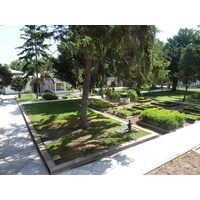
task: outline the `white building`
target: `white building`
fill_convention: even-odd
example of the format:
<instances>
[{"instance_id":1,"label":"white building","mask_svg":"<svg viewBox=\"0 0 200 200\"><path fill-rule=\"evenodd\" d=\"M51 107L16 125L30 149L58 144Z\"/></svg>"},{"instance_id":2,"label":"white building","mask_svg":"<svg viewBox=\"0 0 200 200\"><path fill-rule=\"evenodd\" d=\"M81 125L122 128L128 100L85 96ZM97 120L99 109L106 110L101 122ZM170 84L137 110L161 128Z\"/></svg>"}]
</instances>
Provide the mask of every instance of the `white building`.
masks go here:
<instances>
[{"instance_id":1,"label":"white building","mask_svg":"<svg viewBox=\"0 0 200 200\"><path fill-rule=\"evenodd\" d=\"M67 83L59 80L60 79L54 78L52 79L54 80L48 79L43 79L39 78L38 80L39 88L39 93L50 92L48 91L55 93L55 94L64 93L67 91L66 86L67 88ZM36 93L37 84L36 77L30 77L29 81L28 81L26 86L24 90L20 93L27 93L30 91L34 93ZM0 89L0 93L5 94L15 94L19 93L13 90L12 90L10 86L6 86L8 87L3 87L3 89ZM23 77L24 73L23 72L14 70L10 70L13 75L14 76L18 75L22 75Z\"/></svg>"}]
</instances>

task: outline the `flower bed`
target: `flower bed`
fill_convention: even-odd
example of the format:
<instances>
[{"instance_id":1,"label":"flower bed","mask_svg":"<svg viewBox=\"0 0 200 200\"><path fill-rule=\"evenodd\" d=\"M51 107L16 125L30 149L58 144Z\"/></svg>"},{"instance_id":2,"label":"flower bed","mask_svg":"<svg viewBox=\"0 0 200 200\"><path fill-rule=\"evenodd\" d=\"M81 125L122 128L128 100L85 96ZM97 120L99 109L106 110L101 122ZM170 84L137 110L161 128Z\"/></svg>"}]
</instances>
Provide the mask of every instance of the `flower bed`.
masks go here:
<instances>
[{"instance_id":1,"label":"flower bed","mask_svg":"<svg viewBox=\"0 0 200 200\"><path fill-rule=\"evenodd\" d=\"M155 105L147 104L143 104L141 105L133 105L132 108L141 109L141 110L145 110L153 108L156 108L160 110L163 108Z\"/></svg>"},{"instance_id":2,"label":"flower bed","mask_svg":"<svg viewBox=\"0 0 200 200\"><path fill-rule=\"evenodd\" d=\"M150 104L163 106L170 107L181 105L178 103L176 103L168 101L155 101L157 102L153 102Z\"/></svg>"},{"instance_id":3,"label":"flower bed","mask_svg":"<svg viewBox=\"0 0 200 200\"><path fill-rule=\"evenodd\" d=\"M144 97L138 97L138 100L137 101L142 103L143 102L150 102L152 100Z\"/></svg>"},{"instance_id":4,"label":"flower bed","mask_svg":"<svg viewBox=\"0 0 200 200\"><path fill-rule=\"evenodd\" d=\"M200 106L187 106L182 109L187 110L193 111L200 112Z\"/></svg>"},{"instance_id":5,"label":"flower bed","mask_svg":"<svg viewBox=\"0 0 200 200\"><path fill-rule=\"evenodd\" d=\"M185 121L185 119L184 114L182 114L176 111L172 111L153 109L149 109L144 111L143 111L139 117L139 119L143 122L159 127L168 130L172 130L177 128L183 125Z\"/></svg>"}]
</instances>

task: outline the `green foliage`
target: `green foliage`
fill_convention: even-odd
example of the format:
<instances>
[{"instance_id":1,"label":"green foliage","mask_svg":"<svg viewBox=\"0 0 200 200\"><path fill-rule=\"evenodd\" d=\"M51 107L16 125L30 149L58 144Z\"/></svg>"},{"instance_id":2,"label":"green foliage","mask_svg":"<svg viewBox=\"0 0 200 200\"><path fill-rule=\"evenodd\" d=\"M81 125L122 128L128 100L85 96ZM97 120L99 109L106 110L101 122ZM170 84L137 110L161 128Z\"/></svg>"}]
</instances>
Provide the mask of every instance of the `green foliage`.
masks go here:
<instances>
[{"instance_id":1,"label":"green foliage","mask_svg":"<svg viewBox=\"0 0 200 200\"><path fill-rule=\"evenodd\" d=\"M89 103L92 105L102 108L106 108L113 107L113 105L107 102L101 100L95 99L89 99Z\"/></svg>"},{"instance_id":2,"label":"green foliage","mask_svg":"<svg viewBox=\"0 0 200 200\"><path fill-rule=\"evenodd\" d=\"M111 89L107 89L105 93L106 97L109 101L115 101L119 100L120 96L120 94Z\"/></svg>"},{"instance_id":3,"label":"green foliage","mask_svg":"<svg viewBox=\"0 0 200 200\"><path fill-rule=\"evenodd\" d=\"M163 109L160 107L155 105L147 104L140 104L142 105L139 104L137 105L133 105L132 108L134 108L144 110L155 108L159 109L159 110Z\"/></svg>"},{"instance_id":4,"label":"green foliage","mask_svg":"<svg viewBox=\"0 0 200 200\"><path fill-rule=\"evenodd\" d=\"M46 100L54 100L58 99L58 96L54 94L50 93L44 93L43 95L42 93L42 98Z\"/></svg>"},{"instance_id":5,"label":"green foliage","mask_svg":"<svg viewBox=\"0 0 200 200\"><path fill-rule=\"evenodd\" d=\"M169 71L170 69L169 77L173 83L173 87L172 90L175 91L176 91L176 87L178 82L178 78L177 75L179 72L179 64L182 52L185 47L189 44L190 44L194 45L197 41L199 36L198 35L198 31L191 29L186 28L184 29L180 29L178 33L174 36L171 38L170 37L165 45L165 46L168 51L168 55L169 59L167 60L171 61L169 66L168 69Z\"/></svg>"},{"instance_id":6,"label":"green foliage","mask_svg":"<svg viewBox=\"0 0 200 200\"><path fill-rule=\"evenodd\" d=\"M24 89L25 89L25 87L27 83L27 79L20 76L17 76L13 78L11 84L11 89L15 91L18 91L19 99L21 95L20 96L20 92Z\"/></svg>"},{"instance_id":7,"label":"green foliage","mask_svg":"<svg viewBox=\"0 0 200 200\"><path fill-rule=\"evenodd\" d=\"M138 115L142 112L134 109L122 108L120 109L113 109L113 114L114 114L123 118L124 118L131 116Z\"/></svg>"},{"instance_id":8,"label":"green foliage","mask_svg":"<svg viewBox=\"0 0 200 200\"><path fill-rule=\"evenodd\" d=\"M152 100L144 97L138 97L138 100L136 101L141 102L148 102Z\"/></svg>"},{"instance_id":9,"label":"green foliage","mask_svg":"<svg viewBox=\"0 0 200 200\"><path fill-rule=\"evenodd\" d=\"M136 102L138 97L138 95L135 90L128 90L127 95L128 99L129 97L131 102Z\"/></svg>"},{"instance_id":10,"label":"green foliage","mask_svg":"<svg viewBox=\"0 0 200 200\"><path fill-rule=\"evenodd\" d=\"M187 106L182 109L187 110L193 111L200 112L200 106Z\"/></svg>"},{"instance_id":11,"label":"green foliage","mask_svg":"<svg viewBox=\"0 0 200 200\"><path fill-rule=\"evenodd\" d=\"M7 86L11 83L12 79L12 75L13 76L11 72L9 70L4 64L4 67L1 63L0 65L0 88L4 87L2 86Z\"/></svg>"},{"instance_id":12,"label":"green foliage","mask_svg":"<svg viewBox=\"0 0 200 200\"><path fill-rule=\"evenodd\" d=\"M178 103L176 103L168 101L154 101L156 102L152 102L151 104L164 106L171 107L181 105Z\"/></svg>"},{"instance_id":13,"label":"green foliage","mask_svg":"<svg viewBox=\"0 0 200 200\"><path fill-rule=\"evenodd\" d=\"M176 111L172 112L174 111L161 110L155 109L150 109L143 111L139 117L139 119L145 122L164 129L169 130L175 129L181 126L182 126L185 121L184 118L185 120L184 114L182 114Z\"/></svg>"}]
</instances>

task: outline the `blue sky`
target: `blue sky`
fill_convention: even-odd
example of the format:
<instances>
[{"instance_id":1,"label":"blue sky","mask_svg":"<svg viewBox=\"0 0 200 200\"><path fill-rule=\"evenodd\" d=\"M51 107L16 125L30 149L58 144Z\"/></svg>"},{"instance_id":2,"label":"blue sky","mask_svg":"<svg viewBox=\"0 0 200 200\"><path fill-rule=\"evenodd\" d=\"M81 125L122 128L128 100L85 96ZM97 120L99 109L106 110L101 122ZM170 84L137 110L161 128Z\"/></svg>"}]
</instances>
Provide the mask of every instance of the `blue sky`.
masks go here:
<instances>
[{"instance_id":1,"label":"blue sky","mask_svg":"<svg viewBox=\"0 0 200 200\"><path fill-rule=\"evenodd\" d=\"M17 54L22 50L15 49L15 47L23 46L24 40L20 39L20 34L24 33L23 32L19 30L24 26L22 25L3 25L5 26L0 26L0 63L3 64L9 64L13 61L18 59L18 58ZM157 38L158 38L163 41L166 42L168 38L173 37L171 36L176 35L179 29L187 27L188 28L192 28L197 29L197 26L193 24L183 25L178 25L171 24L167 25L165 24L157 25L157 26L161 31L158 35L157 33ZM55 44L51 47L51 51L55 51L56 50L56 46Z\"/></svg>"}]
</instances>

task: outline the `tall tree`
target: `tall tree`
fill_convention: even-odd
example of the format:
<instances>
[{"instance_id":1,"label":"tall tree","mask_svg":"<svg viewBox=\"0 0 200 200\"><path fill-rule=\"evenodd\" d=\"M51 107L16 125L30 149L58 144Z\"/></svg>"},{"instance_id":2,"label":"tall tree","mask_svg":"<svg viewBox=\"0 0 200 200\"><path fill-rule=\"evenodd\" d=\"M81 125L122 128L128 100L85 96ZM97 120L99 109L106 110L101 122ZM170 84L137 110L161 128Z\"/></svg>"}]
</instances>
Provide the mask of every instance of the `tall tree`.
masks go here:
<instances>
[{"instance_id":1,"label":"tall tree","mask_svg":"<svg viewBox=\"0 0 200 200\"><path fill-rule=\"evenodd\" d=\"M47 27L43 25L39 26L40 25L27 25L20 30L25 32L21 34L21 39L26 40L22 47L17 47L17 49L22 49L22 52L17 55L20 56L19 61L25 61L25 65L23 67L23 72L27 72L27 78L28 76L36 74L37 94L37 99L39 95L38 81L38 77L40 66L44 65L44 61L48 61L49 55L47 52L49 49L49 45L45 43L45 39L49 37L49 34L47 30Z\"/></svg>"},{"instance_id":2,"label":"tall tree","mask_svg":"<svg viewBox=\"0 0 200 200\"><path fill-rule=\"evenodd\" d=\"M1 63L0 65L0 88L4 87L2 86L6 86L10 85L10 84L12 80L12 76L13 76L9 69L5 66L4 67Z\"/></svg>"},{"instance_id":3,"label":"tall tree","mask_svg":"<svg viewBox=\"0 0 200 200\"><path fill-rule=\"evenodd\" d=\"M189 44L194 44L198 38L198 31L191 29L186 28L184 29L180 29L177 35L173 36L173 37L168 39L166 44L165 46L168 51L168 55L170 59L171 62L168 68L170 71L169 76L172 82L172 91L176 91L176 89L178 81L178 77L179 68L178 68L181 55L183 49Z\"/></svg>"},{"instance_id":4,"label":"tall tree","mask_svg":"<svg viewBox=\"0 0 200 200\"><path fill-rule=\"evenodd\" d=\"M147 69L150 64L149 48L154 38L155 32L155 27L151 26L81 26L69 26L66 32L67 40L63 45L68 50L69 54L68 56L71 57L80 53L83 54L84 68L84 75L83 92L81 109L80 122L80 128L86 128L87 117L88 95L89 94L91 75L93 74L98 81L100 80L103 82L105 77L106 71L105 65L107 56L106 55L109 51L111 60L109 67L109 71L115 71L115 74L120 75L120 72L125 75L130 72L130 66L135 67L138 63L143 66Z\"/></svg>"},{"instance_id":5,"label":"tall tree","mask_svg":"<svg viewBox=\"0 0 200 200\"><path fill-rule=\"evenodd\" d=\"M194 46L190 44L191 45L187 45L183 51L182 55L181 56L179 66L179 71L178 78L182 81L185 86L185 93L183 99L183 101L185 101L187 93L187 91L191 84L198 80L200 80L200 50L199 46Z\"/></svg>"}]
</instances>

